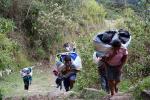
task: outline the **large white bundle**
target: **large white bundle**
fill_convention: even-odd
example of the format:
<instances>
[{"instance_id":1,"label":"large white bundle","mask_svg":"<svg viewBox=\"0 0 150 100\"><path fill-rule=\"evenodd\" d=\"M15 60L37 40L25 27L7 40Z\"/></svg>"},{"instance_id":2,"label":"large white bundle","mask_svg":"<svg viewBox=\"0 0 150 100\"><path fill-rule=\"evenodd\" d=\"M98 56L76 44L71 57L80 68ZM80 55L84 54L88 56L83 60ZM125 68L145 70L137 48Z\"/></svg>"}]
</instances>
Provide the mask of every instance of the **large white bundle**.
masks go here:
<instances>
[{"instance_id":1,"label":"large white bundle","mask_svg":"<svg viewBox=\"0 0 150 100\"><path fill-rule=\"evenodd\" d=\"M99 60L98 57L100 57L105 56L103 55L111 49L111 44L113 41L114 40L120 40L121 42L122 47L127 48L131 41L131 36L129 32L122 29L118 30L120 31L117 30L113 31L107 31L99 33L93 38L93 42L95 51L93 54L93 59L94 63L95 63L97 64Z\"/></svg>"},{"instance_id":2,"label":"large white bundle","mask_svg":"<svg viewBox=\"0 0 150 100\"><path fill-rule=\"evenodd\" d=\"M73 59L73 64L76 68L77 70L81 70L82 68L82 64L81 59L78 55L74 61Z\"/></svg>"},{"instance_id":3,"label":"large white bundle","mask_svg":"<svg viewBox=\"0 0 150 100\"><path fill-rule=\"evenodd\" d=\"M121 42L123 47L127 48L131 41L131 37L132 38L130 33L127 31L125 31L121 29L118 31L118 38Z\"/></svg>"},{"instance_id":4,"label":"large white bundle","mask_svg":"<svg viewBox=\"0 0 150 100\"><path fill-rule=\"evenodd\" d=\"M114 40L120 40L123 47L127 48L130 43L131 39L131 36L129 32L121 29L119 31L115 30L117 31L108 31L100 33L97 34L93 39L93 43L96 51L105 52L109 51L111 48L111 44L113 41Z\"/></svg>"},{"instance_id":5,"label":"large white bundle","mask_svg":"<svg viewBox=\"0 0 150 100\"><path fill-rule=\"evenodd\" d=\"M31 75L33 74L32 67L25 67L27 68L23 68L20 72L22 78L23 77L27 75L33 76Z\"/></svg>"},{"instance_id":6,"label":"large white bundle","mask_svg":"<svg viewBox=\"0 0 150 100\"><path fill-rule=\"evenodd\" d=\"M56 61L56 66L58 71L61 71L64 67L64 59L66 55L69 55L71 58L72 63L76 68L76 70L81 70L82 68L82 64L80 56L75 52L64 52L66 53L61 53L57 54Z\"/></svg>"},{"instance_id":7,"label":"large white bundle","mask_svg":"<svg viewBox=\"0 0 150 100\"><path fill-rule=\"evenodd\" d=\"M113 31L109 32L105 32L99 33L93 38L93 43L96 51L105 52L109 51L111 47L110 42L111 44L112 40L114 40L117 36L116 35L117 31Z\"/></svg>"}]
</instances>

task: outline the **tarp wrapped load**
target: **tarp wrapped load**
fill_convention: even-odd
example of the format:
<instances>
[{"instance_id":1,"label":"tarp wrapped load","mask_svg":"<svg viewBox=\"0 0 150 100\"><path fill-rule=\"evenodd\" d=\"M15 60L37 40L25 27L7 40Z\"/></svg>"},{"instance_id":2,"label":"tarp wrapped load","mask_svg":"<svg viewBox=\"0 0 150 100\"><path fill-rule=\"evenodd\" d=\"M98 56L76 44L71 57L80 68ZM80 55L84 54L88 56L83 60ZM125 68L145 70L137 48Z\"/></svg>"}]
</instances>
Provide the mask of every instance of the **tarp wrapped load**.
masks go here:
<instances>
[{"instance_id":1,"label":"tarp wrapped load","mask_svg":"<svg viewBox=\"0 0 150 100\"><path fill-rule=\"evenodd\" d=\"M105 52L109 51L111 47L111 44L113 40L117 40L116 39L121 41L123 47L127 48L130 43L131 39L131 36L129 32L125 30L121 29L120 30L116 31L118 30L114 31L107 31L100 33L97 34L93 39L93 43L96 51Z\"/></svg>"},{"instance_id":2,"label":"tarp wrapped load","mask_svg":"<svg viewBox=\"0 0 150 100\"><path fill-rule=\"evenodd\" d=\"M118 35L117 36L119 37L117 37L121 42L123 47L127 48L131 41L131 35L128 31L121 29L118 31Z\"/></svg>"},{"instance_id":3,"label":"tarp wrapped load","mask_svg":"<svg viewBox=\"0 0 150 100\"><path fill-rule=\"evenodd\" d=\"M79 56L76 52L63 52L65 53L60 53L55 56L57 56L56 59L56 66L58 71L61 71L64 67L64 59L68 54L71 58L72 63L76 68L76 70L81 70L82 68L81 58Z\"/></svg>"},{"instance_id":4,"label":"tarp wrapped load","mask_svg":"<svg viewBox=\"0 0 150 100\"><path fill-rule=\"evenodd\" d=\"M131 36L129 32L125 30L121 29L119 30L115 30L107 31L99 33L93 38L93 42L95 51L93 54L93 59L96 64L98 60L97 58L100 57L104 56L106 52L108 52L111 48L111 44L113 41L114 40L120 40L120 41L122 45L122 47L127 48L130 43L131 39Z\"/></svg>"},{"instance_id":5,"label":"tarp wrapped load","mask_svg":"<svg viewBox=\"0 0 150 100\"><path fill-rule=\"evenodd\" d=\"M110 45L112 41L113 40L118 37L116 37L117 31L105 31L107 32L98 33L93 39L93 41L94 47L96 51L105 52L109 51L111 47L111 45Z\"/></svg>"},{"instance_id":6,"label":"tarp wrapped load","mask_svg":"<svg viewBox=\"0 0 150 100\"><path fill-rule=\"evenodd\" d=\"M27 75L33 76L32 75L32 67L25 67L27 68L23 68L20 72L22 78L23 77Z\"/></svg>"}]
</instances>

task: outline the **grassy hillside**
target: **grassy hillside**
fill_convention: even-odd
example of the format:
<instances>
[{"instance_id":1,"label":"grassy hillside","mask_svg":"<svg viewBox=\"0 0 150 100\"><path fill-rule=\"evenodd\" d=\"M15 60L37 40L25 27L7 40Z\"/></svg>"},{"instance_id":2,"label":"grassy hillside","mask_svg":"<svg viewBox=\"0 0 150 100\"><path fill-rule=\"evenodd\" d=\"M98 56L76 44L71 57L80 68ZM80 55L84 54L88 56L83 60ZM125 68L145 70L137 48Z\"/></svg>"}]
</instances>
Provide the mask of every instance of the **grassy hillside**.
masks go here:
<instances>
[{"instance_id":1,"label":"grassy hillside","mask_svg":"<svg viewBox=\"0 0 150 100\"><path fill-rule=\"evenodd\" d=\"M150 29L149 16L148 9L149 5L148 0L141 0L143 1L134 0L137 4L137 6L133 5L132 2L123 2L116 0L101 0L101 2L96 2L100 0L47 0L43 1L39 0L27 0L23 1L19 0L1 0L0 3L0 67L0 71L6 70L6 68L10 69L14 72L9 76L4 75L0 80L0 84L2 92L6 95L12 95L17 94L22 95L23 91L19 90L22 89L22 82L20 76L19 78L18 70L23 67L31 65L35 62L43 60L49 62L54 55L62 50L62 45L66 42L77 42L77 49L82 59L83 63L83 71L79 73L78 81L76 83L75 90L81 90L86 87L96 88L100 89L98 76L96 66L92 61L93 48L92 39L94 35L101 31L110 29L115 28L119 29L122 28L127 29L131 33L132 39L131 45L129 47L129 59L123 70L123 80L120 85L121 91L128 91L128 87L134 87L140 81L146 78L150 75L150 61L149 63L150 57L149 55L150 51L150 33L149 35ZM42 75L36 70L34 83L38 83L37 80L46 80L39 83L43 88L41 91L45 91L43 90L50 86L46 82L48 73L41 73ZM137 88L136 88L134 92L139 92ZM144 88L150 87L146 85ZM143 83L141 86L148 83ZM16 89L16 92L13 91Z\"/></svg>"}]
</instances>

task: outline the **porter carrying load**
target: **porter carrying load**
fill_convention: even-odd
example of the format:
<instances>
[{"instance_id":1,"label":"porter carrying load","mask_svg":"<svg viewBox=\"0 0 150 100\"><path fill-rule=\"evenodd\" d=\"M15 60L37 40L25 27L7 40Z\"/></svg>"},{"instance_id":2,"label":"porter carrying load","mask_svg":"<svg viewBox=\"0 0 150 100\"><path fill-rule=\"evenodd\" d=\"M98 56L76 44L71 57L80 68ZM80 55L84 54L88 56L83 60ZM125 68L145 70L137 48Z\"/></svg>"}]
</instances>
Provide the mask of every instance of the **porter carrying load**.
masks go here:
<instances>
[{"instance_id":1,"label":"porter carrying load","mask_svg":"<svg viewBox=\"0 0 150 100\"><path fill-rule=\"evenodd\" d=\"M95 51L93 55L93 59L96 64L98 60L96 59L99 57L103 57L107 51L108 52L111 48L111 44L114 40L118 40L120 41L123 48L127 48L130 43L131 39L131 35L128 31L121 29L119 30L115 30L107 31L99 33L93 38L93 42Z\"/></svg>"}]
</instances>

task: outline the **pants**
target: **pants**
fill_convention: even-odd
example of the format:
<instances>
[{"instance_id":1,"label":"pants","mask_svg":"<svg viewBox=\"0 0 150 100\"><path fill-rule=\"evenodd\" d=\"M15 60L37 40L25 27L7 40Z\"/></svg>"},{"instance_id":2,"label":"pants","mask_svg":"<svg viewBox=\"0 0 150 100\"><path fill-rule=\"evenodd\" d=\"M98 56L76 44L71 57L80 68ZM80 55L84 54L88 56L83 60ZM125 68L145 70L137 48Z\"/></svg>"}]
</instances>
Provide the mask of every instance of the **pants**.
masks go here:
<instances>
[{"instance_id":1,"label":"pants","mask_svg":"<svg viewBox=\"0 0 150 100\"><path fill-rule=\"evenodd\" d=\"M24 85L24 89L26 90L30 89L29 88L30 76L25 76L23 77Z\"/></svg>"},{"instance_id":2,"label":"pants","mask_svg":"<svg viewBox=\"0 0 150 100\"><path fill-rule=\"evenodd\" d=\"M100 80L102 89L107 92L109 92L109 86L108 81L106 76L102 75L100 75Z\"/></svg>"},{"instance_id":3,"label":"pants","mask_svg":"<svg viewBox=\"0 0 150 100\"><path fill-rule=\"evenodd\" d=\"M68 91L70 90L70 82L69 78L64 78L63 82L64 84L65 90Z\"/></svg>"},{"instance_id":4,"label":"pants","mask_svg":"<svg viewBox=\"0 0 150 100\"><path fill-rule=\"evenodd\" d=\"M57 86L58 89L60 86L60 91L62 88L62 84L63 78L62 77L58 77L55 82L56 82Z\"/></svg>"},{"instance_id":5,"label":"pants","mask_svg":"<svg viewBox=\"0 0 150 100\"><path fill-rule=\"evenodd\" d=\"M99 76L102 89L105 91L109 93L109 86L108 82L106 69L105 69L103 65L99 67L98 68Z\"/></svg>"},{"instance_id":6,"label":"pants","mask_svg":"<svg viewBox=\"0 0 150 100\"><path fill-rule=\"evenodd\" d=\"M67 78L66 76L63 81L64 83L65 90L68 91L73 88L73 85L76 79L76 73L74 73L70 74Z\"/></svg>"}]
</instances>

